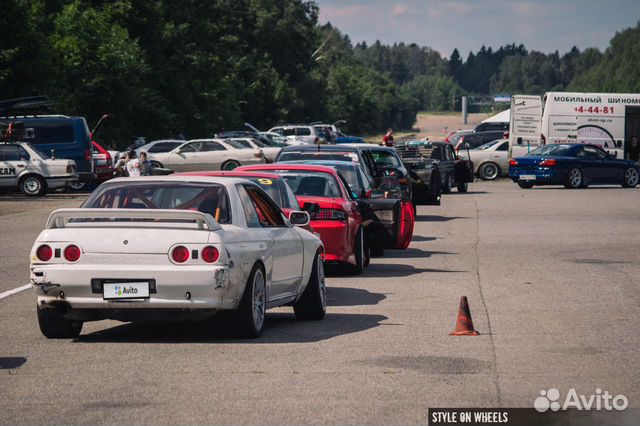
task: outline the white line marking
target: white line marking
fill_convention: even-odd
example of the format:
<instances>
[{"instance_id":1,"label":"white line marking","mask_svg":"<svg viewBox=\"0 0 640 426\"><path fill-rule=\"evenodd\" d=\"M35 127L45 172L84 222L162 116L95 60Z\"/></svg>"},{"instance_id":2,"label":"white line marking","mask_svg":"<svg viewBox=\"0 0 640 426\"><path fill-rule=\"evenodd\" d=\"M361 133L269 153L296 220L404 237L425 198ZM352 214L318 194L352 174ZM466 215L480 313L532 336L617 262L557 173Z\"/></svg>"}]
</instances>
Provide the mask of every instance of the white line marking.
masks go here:
<instances>
[{"instance_id":1,"label":"white line marking","mask_svg":"<svg viewBox=\"0 0 640 426\"><path fill-rule=\"evenodd\" d=\"M12 295L26 290L32 288L32 284L29 283L17 288L0 293L0 299L3 299Z\"/></svg>"}]
</instances>

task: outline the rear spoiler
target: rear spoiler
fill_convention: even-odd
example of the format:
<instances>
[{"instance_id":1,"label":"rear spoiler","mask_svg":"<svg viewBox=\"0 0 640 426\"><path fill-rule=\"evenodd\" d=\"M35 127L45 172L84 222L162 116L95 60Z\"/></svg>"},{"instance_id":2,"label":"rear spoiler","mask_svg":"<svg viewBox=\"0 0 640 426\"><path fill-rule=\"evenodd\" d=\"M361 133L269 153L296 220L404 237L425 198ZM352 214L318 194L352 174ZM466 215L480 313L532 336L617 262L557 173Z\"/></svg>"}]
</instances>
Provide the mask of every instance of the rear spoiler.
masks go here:
<instances>
[{"instance_id":1,"label":"rear spoiler","mask_svg":"<svg viewBox=\"0 0 640 426\"><path fill-rule=\"evenodd\" d=\"M50 229L65 228L72 219L123 219L115 223L124 225L123 221L131 220L130 226L135 226L148 227L153 224L166 224L163 227L167 225L174 224L179 226L185 222L195 224L198 230L203 230L216 231L222 229L212 216L198 211L171 209L117 209L83 208L68 208L55 210L49 217L46 224L46 229ZM153 222L142 222L137 220L140 219L146 219ZM99 222L97 223L112 224L113 222L106 222ZM95 226L96 222L91 224Z\"/></svg>"}]
</instances>

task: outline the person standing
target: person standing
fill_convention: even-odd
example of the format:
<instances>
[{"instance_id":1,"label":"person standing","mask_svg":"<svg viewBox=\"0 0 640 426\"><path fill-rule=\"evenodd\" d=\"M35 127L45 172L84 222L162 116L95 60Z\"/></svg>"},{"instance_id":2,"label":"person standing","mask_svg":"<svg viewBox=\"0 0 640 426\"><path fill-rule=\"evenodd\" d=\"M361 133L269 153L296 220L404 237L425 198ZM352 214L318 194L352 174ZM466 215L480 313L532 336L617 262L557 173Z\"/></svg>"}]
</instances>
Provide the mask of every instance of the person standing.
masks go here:
<instances>
[{"instance_id":1,"label":"person standing","mask_svg":"<svg viewBox=\"0 0 640 426\"><path fill-rule=\"evenodd\" d=\"M127 168L126 166L129 160L130 160L129 153L126 153L124 156L120 157L114 166L114 175L117 177L124 177L128 176Z\"/></svg>"},{"instance_id":2,"label":"person standing","mask_svg":"<svg viewBox=\"0 0 640 426\"><path fill-rule=\"evenodd\" d=\"M133 149L129 153L130 160L127 162L126 167L129 177L137 177L141 176L140 160L136 157L136 153Z\"/></svg>"},{"instance_id":3,"label":"person standing","mask_svg":"<svg viewBox=\"0 0 640 426\"><path fill-rule=\"evenodd\" d=\"M152 167L151 162L147 157L147 153L145 151L141 151L139 159L140 163L140 172L141 176L147 176L151 175L151 171Z\"/></svg>"},{"instance_id":4,"label":"person standing","mask_svg":"<svg viewBox=\"0 0 640 426\"><path fill-rule=\"evenodd\" d=\"M634 136L632 136L627 149L627 155L630 160L638 162L640 158L640 147L639 143L638 138L635 134Z\"/></svg>"},{"instance_id":5,"label":"person standing","mask_svg":"<svg viewBox=\"0 0 640 426\"><path fill-rule=\"evenodd\" d=\"M382 145L388 147L393 147L394 143L393 131L390 127L386 133L382 140L381 146Z\"/></svg>"}]
</instances>

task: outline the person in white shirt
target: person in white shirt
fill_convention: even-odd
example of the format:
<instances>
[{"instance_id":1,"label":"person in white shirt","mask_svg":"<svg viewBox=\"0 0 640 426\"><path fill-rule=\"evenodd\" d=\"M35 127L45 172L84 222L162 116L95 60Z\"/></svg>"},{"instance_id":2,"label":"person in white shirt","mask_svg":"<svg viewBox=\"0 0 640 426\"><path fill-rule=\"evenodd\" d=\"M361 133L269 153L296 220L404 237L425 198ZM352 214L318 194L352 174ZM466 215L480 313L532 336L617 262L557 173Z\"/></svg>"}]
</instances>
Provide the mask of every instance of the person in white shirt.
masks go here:
<instances>
[{"instance_id":1,"label":"person in white shirt","mask_svg":"<svg viewBox=\"0 0 640 426\"><path fill-rule=\"evenodd\" d=\"M129 177L137 177L141 176L140 161L136 156L136 152L132 149L129 153L130 160L126 163L126 166Z\"/></svg>"}]
</instances>

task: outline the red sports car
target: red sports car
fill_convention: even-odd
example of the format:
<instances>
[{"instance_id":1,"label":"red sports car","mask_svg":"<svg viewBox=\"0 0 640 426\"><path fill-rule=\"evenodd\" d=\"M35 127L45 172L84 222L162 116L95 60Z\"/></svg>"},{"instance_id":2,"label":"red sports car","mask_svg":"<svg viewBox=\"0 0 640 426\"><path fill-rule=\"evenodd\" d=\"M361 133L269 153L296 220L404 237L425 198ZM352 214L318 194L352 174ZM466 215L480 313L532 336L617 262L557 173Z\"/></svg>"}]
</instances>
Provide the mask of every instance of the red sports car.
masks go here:
<instances>
[{"instance_id":1,"label":"red sports car","mask_svg":"<svg viewBox=\"0 0 640 426\"><path fill-rule=\"evenodd\" d=\"M361 274L368 257L365 252L364 233L361 215L356 202L351 196L348 185L334 168L324 166L301 164L269 164L267 165L241 166L235 170L239 172L259 171L268 171L281 175L293 191L299 203L305 209L309 209L305 204L314 203L319 205L320 209L316 212L311 212L311 224L314 230L319 233L325 247L325 261L349 265L354 274Z\"/></svg>"},{"instance_id":2,"label":"red sports car","mask_svg":"<svg viewBox=\"0 0 640 426\"><path fill-rule=\"evenodd\" d=\"M236 169L232 171L213 171L191 172L180 173L175 175L207 176L218 177L234 177L245 178L255 183L274 200L288 218L292 211L300 211L301 209L295 196L283 177L278 174L260 171L243 172ZM314 232L310 224L301 227L311 232Z\"/></svg>"}]
</instances>

